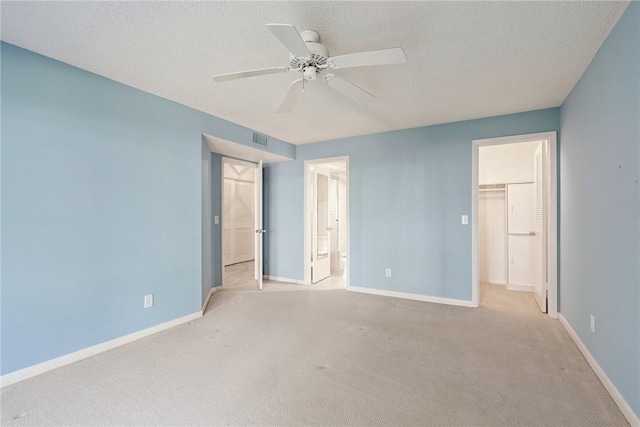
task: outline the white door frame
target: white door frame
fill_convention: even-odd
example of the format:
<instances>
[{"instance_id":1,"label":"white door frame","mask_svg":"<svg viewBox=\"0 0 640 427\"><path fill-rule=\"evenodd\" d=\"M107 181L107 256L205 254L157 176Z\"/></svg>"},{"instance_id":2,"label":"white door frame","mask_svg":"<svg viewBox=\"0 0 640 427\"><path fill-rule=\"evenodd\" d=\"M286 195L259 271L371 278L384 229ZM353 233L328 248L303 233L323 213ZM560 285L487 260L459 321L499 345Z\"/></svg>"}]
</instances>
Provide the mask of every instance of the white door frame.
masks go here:
<instances>
[{"instance_id":1,"label":"white door frame","mask_svg":"<svg viewBox=\"0 0 640 427\"><path fill-rule=\"evenodd\" d=\"M310 165L329 163L341 161L345 161L345 176L346 202L345 213L347 225L346 241L347 253L347 263L346 265L347 273L345 286L348 287L350 283L351 268L350 267L352 256L350 248L350 240L349 197L349 156L340 156L336 157L308 160L304 160L304 199L305 203L304 214L304 284L311 285L311 258L312 254L311 245L311 224L309 220L313 208L312 199L310 196L309 169Z\"/></svg>"},{"instance_id":2,"label":"white door frame","mask_svg":"<svg viewBox=\"0 0 640 427\"><path fill-rule=\"evenodd\" d=\"M234 164L251 168L255 168L257 164L249 161L245 161L223 156L221 156L221 184L220 215L220 219L219 223L220 227L221 245L220 262L221 260L221 284L223 287L225 282L224 277L224 272L225 268L224 263L224 244L225 240L224 231L224 200L225 192L224 188L225 180L225 164ZM257 213L254 208L254 218Z\"/></svg>"},{"instance_id":3,"label":"white door frame","mask_svg":"<svg viewBox=\"0 0 640 427\"><path fill-rule=\"evenodd\" d=\"M549 155L547 172L548 176L547 187L548 200L547 213L548 222L547 239L548 287L548 316L554 318L558 318L558 299L557 252L558 240L557 236L558 228L557 215L558 211L557 176L558 161L557 156L557 131L503 137L473 140L472 145L472 306L479 307L479 274L478 251L478 221L479 147L515 143L535 141L546 141Z\"/></svg>"}]
</instances>

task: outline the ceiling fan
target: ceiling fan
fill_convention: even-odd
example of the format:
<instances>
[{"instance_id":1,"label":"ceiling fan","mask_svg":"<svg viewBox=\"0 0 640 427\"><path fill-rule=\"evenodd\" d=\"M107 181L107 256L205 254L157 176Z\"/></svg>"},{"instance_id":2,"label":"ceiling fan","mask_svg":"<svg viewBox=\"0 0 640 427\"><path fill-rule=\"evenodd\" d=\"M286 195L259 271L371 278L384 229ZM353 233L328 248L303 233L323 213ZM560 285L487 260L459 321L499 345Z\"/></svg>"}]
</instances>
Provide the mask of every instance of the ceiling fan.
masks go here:
<instances>
[{"instance_id":1,"label":"ceiling fan","mask_svg":"<svg viewBox=\"0 0 640 427\"><path fill-rule=\"evenodd\" d=\"M279 106L277 113L290 112L305 89L306 84L319 78L326 84L341 93L356 99L365 101L375 98L372 94L332 72L344 68L403 63L407 60L403 48L395 48L361 52L330 57L329 51L320 41L320 36L316 31L308 30L299 33L293 25L283 24L266 24L267 28L271 31L290 52L290 63L284 67L275 67L216 75L212 77L214 81L219 82L263 75L292 72L298 72L300 78L294 80Z\"/></svg>"}]
</instances>

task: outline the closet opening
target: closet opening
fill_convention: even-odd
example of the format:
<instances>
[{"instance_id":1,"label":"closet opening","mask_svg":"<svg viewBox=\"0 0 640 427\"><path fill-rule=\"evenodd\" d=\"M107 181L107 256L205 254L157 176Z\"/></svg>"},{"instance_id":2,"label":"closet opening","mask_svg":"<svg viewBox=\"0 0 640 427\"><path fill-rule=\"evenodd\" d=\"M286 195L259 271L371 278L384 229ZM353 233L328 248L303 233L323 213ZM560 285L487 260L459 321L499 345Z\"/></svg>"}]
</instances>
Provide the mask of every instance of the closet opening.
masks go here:
<instances>
[{"instance_id":1,"label":"closet opening","mask_svg":"<svg viewBox=\"0 0 640 427\"><path fill-rule=\"evenodd\" d=\"M473 299L475 307L483 304L483 294L490 292L502 294L505 304L516 301L530 308L536 308L552 317L557 317L557 191L556 134L548 133L474 141L473 223ZM511 292L520 292L516 300Z\"/></svg>"},{"instance_id":2,"label":"closet opening","mask_svg":"<svg viewBox=\"0 0 640 427\"><path fill-rule=\"evenodd\" d=\"M226 288L254 286L256 279L256 231L255 227L256 211L256 165L249 162L223 157L222 162L222 213L221 217L222 233L222 286Z\"/></svg>"}]
</instances>

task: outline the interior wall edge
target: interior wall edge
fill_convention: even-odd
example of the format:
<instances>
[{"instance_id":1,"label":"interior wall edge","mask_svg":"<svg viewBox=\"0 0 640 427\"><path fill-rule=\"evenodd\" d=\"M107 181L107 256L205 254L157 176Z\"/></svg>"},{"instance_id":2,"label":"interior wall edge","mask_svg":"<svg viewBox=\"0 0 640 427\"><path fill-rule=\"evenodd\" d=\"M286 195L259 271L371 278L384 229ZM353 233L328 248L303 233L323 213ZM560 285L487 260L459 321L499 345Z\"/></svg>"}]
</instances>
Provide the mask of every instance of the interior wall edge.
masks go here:
<instances>
[{"instance_id":1,"label":"interior wall edge","mask_svg":"<svg viewBox=\"0 0 640 427\"><path fill-rule=\"evenodd\" d=\"M0 387L3 388L44 373L82 360L110 350L182 324L190 322L202 316L203 312L200 311L166 322L126 335L64 355L18 370L5 374L0 377Z\"/></svg>"},{"instance_id":2,"label":"interior wall edge","mask_svg":"<svg viewBox=\"0 0 640 427\"><path fill-rule=\"evenodd\" d=\"M623 414L632 427L636 427L640 426L640 419L613 383L582 341L569 322L560 312L558 318L561 323L583 355L590 366L603 385Z\"/></svg>"}]
</instances>

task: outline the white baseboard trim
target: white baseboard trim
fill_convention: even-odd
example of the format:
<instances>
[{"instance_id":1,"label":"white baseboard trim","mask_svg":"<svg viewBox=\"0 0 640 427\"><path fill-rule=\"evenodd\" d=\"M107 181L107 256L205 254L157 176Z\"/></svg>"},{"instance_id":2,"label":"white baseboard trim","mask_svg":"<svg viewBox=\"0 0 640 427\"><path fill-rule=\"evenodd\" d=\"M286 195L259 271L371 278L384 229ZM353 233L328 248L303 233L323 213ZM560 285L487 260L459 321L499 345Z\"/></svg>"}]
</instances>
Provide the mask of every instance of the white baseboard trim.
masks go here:
<instances>
[{"instance_id":1,"label":"white baseboard trim","mask_svg":"<svg viewBox=\"0 0 640 427\"><path fill-rule=\"evenodd\" d=\"M463 300L415 294L393 291L383 290L353 286L348 286L345 288L349 291L383 296L399 298L427 302L449 305L468 307L474 307L472 301Z\"/></svg>"},{"instance_id":2,"label":"white baseboard trim","mask_svg":"<svg viewBox=\"0 0 640 427\"><path fill-rule=\"evenodd\" d=\"M209 303L211 298L214 293L221 289L221 286L215 286L211 288L205 301L202 308L203 315Z\"/></svg>"},{"instance_id":3,"label":"white baseboard trim","mask_svg":"<svg viewBox=\"0 0 640 427\"><path fill-rule=\"evenodd\" d=\"M269 280L281 282L297 284L305 284L303 280L299 280L274 276L264 275L266 276L263 276L264 279Z\"/></svg>"},{"instance_id":4,"label":"white baseboard trim","mask_svg":"<svg viewBox=\"0 0 640 427\"><path fill-rule=\"evenodd\" d=\"M198 318L202 316L202 310L194 313L120 337L112 340L89 347L34 365L4 375L0 377L0 387L2 388L60 367L79 361L132 342L145 337L171 328Z\"/></svg>"},{"instance_id":5,"label":"white baseboard trim","mask_svg":"<svg viewBox=\"0 0 640 427\"><path fill-rule=\"evenodd\" d=\"M480 281L483 283L486 283L494 285L506 286L507 284L507 282L503 280L488 280L484 282Z\"/></svg>"},{"instance_id":6,"label":"white baseboard trim","mask_svg":"<svg viewBox=\"0 0 640 427\"><path fill-rule=\"evenodd\" d=\"M600 366L576 333L564 316L560 313L558 318L584 356L586 360L602 383L632 427L640 427L640 418L635 413Z\"/></svg>"},{"instance_id":7,"label":"white baseboard trim","mask_svg":"<svg viewBox=\"0 0 640 427\"><path fill-rule=\"evenodd\" d=\"M534 292L535 290L534 286L528 285L511 284L507 284L506 287L509 290L519 291L528 292Z\"/></svg>"}]
</instances>

